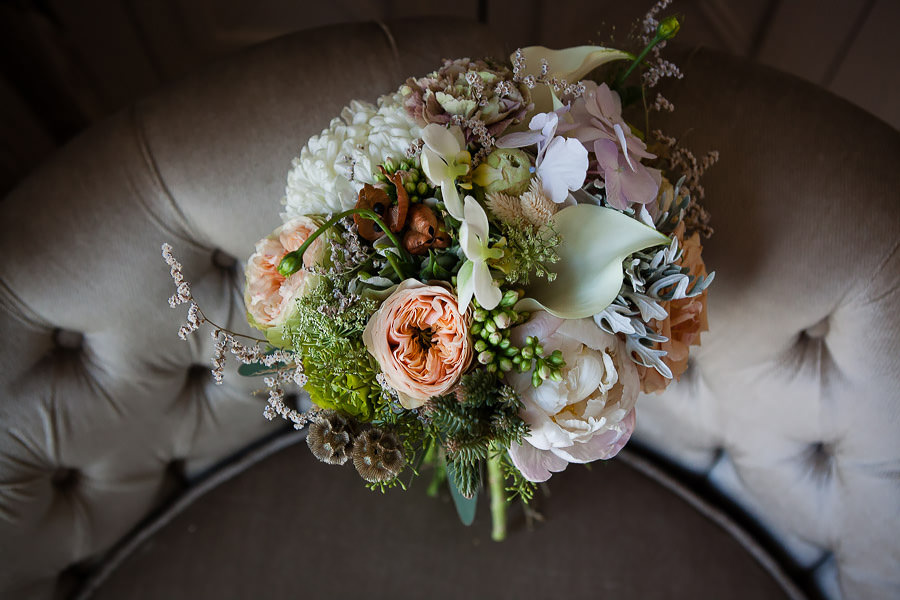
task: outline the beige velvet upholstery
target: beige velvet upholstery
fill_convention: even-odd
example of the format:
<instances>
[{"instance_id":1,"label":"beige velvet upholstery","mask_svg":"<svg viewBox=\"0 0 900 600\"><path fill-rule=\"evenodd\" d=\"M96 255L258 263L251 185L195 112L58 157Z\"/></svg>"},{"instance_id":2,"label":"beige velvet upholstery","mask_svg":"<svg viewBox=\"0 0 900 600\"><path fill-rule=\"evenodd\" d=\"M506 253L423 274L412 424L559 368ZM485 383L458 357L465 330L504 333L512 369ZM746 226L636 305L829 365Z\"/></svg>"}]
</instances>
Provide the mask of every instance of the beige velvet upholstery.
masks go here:
<instances>
[{"instance_id":1,"label":"beige velvet upholstery","mask_svg":"<svg viewBox=\"0 0 900 600\"><path fill-rule=\"evenodd\" d=\"M215 387L206 368L213 342L205 335L183 343L174 336L182 316L164 305L172 286L158 250L163 240L172 243L209 317L233 328L243 328L240 267L256 240L275 227L290 158L352 98L373 98L392 89L407 75L428 72L442 56L503 54L483 28L447 21L437 30L397 25L349 25L290 36L225 61L94 128L55 156L0 204L0 365L0 423L0 596L45 598L65 591L56 584L59 573L106 550L188 478L277 427L261 419L263 400L251 394L256 382L232 375ZM900 220L898 209L900 135L846 103L786 76L702 51L680 63L689 76L669 93L679 108L666 128L697 150L720 149L723 162L708 173L706 202L718 233L707 245L708 264L719 272L710 297L710 330L682 382L666 396L641 399L636 439L711 479L766 523L800 565L816 573L828 595L856 599L900 596L900 453L897 352L900 335Z\"/></svg>"}]
</instances>

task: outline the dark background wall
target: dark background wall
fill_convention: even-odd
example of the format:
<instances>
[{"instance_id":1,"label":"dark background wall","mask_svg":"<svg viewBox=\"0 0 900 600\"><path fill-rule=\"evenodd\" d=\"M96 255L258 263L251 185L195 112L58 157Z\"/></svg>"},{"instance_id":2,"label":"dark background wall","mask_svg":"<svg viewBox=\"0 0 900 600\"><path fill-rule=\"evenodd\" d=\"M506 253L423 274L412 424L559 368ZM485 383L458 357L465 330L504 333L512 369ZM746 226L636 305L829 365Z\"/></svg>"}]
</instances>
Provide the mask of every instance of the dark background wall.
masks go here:
<instances>
[{"instance_id":1,"label":"dark background wall","mask_svg":"<svg viewBox=\"0 0 900 600\"><path fill-rule=\"evenodd\" d=\"M154 89L236 50L289 32L333 23L431 15L462 17L490 23L510 47L538 44L554 47L607 41L610 32L620 39L653 2L646 0L255 0L0 0L0 194L5 192L54 149L97 120L124 107ZM683 42L704 44L763 62L812 81L861 106L896 127L900 126L900 56L895 40L900 22L900 0L679 0L665 12L682 14L685 25L678 37Z\"/></svg>"}]
</instances>

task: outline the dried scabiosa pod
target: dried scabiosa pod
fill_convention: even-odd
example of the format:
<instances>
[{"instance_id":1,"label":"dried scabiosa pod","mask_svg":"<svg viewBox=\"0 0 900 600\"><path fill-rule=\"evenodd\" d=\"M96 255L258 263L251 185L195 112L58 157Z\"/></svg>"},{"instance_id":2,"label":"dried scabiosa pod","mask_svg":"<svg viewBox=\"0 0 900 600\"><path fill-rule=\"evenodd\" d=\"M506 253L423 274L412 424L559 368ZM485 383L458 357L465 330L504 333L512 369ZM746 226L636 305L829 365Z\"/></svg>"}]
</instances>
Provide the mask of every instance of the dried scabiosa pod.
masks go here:
<instances>
[{"instance_id":1,"label":"dried scabiosa pod","mask_svg":"<svg viewBox=\"0 0 900 600\"><path fill-rule=\"evenodd\" d=\"M399 475L405 464L401 443L396 434L373 427L360 434L354 443L352 453L353 463L362 478L371 483L381 483L389 481Z\"/></svg>"},{"instance_id":2,"label":"dried scabiosa pod","mask_svg":"<svg viewBox=\"0 0 900 600\"><path fill-rule=\"evenodd\" d=\"M307 443L313 455L321 461L328 464L339 465L345 464L350 457L351 449L353 445L353 439L350 420L337 412L329 410L318 413L316 420L308 428Z\"/></svg>"}]
</instances>

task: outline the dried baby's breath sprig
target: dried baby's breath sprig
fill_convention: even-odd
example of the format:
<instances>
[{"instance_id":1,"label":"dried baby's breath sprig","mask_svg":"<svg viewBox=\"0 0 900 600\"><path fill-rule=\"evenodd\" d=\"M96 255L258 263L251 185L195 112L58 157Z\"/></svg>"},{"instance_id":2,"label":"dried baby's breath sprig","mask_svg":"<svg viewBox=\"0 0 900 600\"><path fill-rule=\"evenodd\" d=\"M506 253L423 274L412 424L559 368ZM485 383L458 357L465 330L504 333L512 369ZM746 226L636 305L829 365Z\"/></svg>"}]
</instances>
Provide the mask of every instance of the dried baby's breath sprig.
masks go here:
<instances>
[{"instance_id":1,"label":"dried baby's breath sprig","mask_svg":"<svg viewBox=\"0 0 900 600\"><path fill-rule=\"evenodd\" d=\"M315 418L320 409L314 408L304 413L288 407L284 401L284 389L277 384L282 383L280 376L263 378L268 391L267 405L263 413L264 417L268 420L273 420L277 416L293 423L294 429L299 430L304 427Z\"/></svg>"},{"instance_id":2,"label":"dried baby's breath sprig","mask_svg":"<svg viewBox=\"0 0 900 600\"><path fill-rule=\"evenodd\" d=\"M531 89L540 84L547 84L562 102L571 102L583 95L586 89L585 85L581 82L570 83L566 80L549 75L549 65L545 59L541 59L540 66L540 72L538 76L524 74L526 67L526 59L520 47L515 52L512 59L513 75L513 82L520 83Z\"/></svg>"},{"instance_id":3,"label":"dried baby's breath sprig","mask_svg":"<svg viewBox=\"0 0 900 600\"><path fill-rule=\"evenodd\" d=\"M657 93L654 103L649 107L652 109L661 112L667 112L671 113L675 110L675 106L666 98L660 93Z\"/></svg>"},{"instance_id":4,"label":"dried baby's breath sprig","mask_svg":"<svg viewBox=\"0 0 900 600\"><path fill-rule=\"evenodd\" d=\"M706 171L718 161L719 157L718 151L710 151L702 159L698 159L691 151L679 144L676 138L666 135L659 129L653 131L653 136L664 146L664 152L659 153L664 163L664 170L668 172L679 173L684 176L683 186L699 199L703 199L705 195L705 189L700 183L700 179ZM709 224L710 216L699 203L692 201L685 212L684 221L689 232L699 231L703 237L707 238L711 236L713 231Z\"/></svg>"}]
</instances>

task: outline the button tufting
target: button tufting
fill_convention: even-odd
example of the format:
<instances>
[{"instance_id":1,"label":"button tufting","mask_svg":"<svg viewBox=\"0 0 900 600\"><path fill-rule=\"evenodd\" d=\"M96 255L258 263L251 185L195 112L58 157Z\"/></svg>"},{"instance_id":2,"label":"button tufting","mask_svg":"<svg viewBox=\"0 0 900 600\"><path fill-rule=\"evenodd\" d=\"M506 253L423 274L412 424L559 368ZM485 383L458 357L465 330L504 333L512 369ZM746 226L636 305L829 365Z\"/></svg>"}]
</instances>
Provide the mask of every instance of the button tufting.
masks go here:
<instances>
[{"instance_id":1,"label":"button tufting","mask_svg":"<svg viewBox=\"0 0 900 600\"><path fill-rule=\"evenodd\" d=\"M801 332L801 335L811 339L822 339L828 334L830 327L828 316L817 323L806 329Z\"/></svg>"},{"instance_id":2,"label":"button tufting","mask_svg":"<svg viewBox=\"0 0 900 600\"><path fill-rule=\"evenodd\" d=\"M834 461L834 449L831 444L824 442L815 442L810 445L807 451L806 457L806 461L812 472L821 477L826 477L831 475Z\"/></svg>"},{"instance_id":3,"label":"button tufting","mask_svg":"<svg viewBox=\"0 0 900 600\"><path fill-rule=\"evenodd\" d=\"M58 328L53 331L53 340L57 347L68 350L78 350L83 346L84 338L84 333Z\"/></svg>"},{"instance_id":4,"label":"button tufting","mask_svg":"<svg viewBox=\"0 0 900 600\"><path fill-rule=\"evenodd\" d=\"M219 249L218 249L213 252L212 259L212 264L221 269L228 270L233 270L237 263L237 259Z\"/></svg>"},{"instance_id":5,"label":"button tufting","mask_svg":"<svg viewBox=\"0 0 900 600\"><path fill-rule=\"evenodd\" d=\"M74 488L80 479L80 475L79 471L73 468L59 467L51 474L51 483L55 489L61 492L65 492Z\"/></svg>"}]
</instances>

